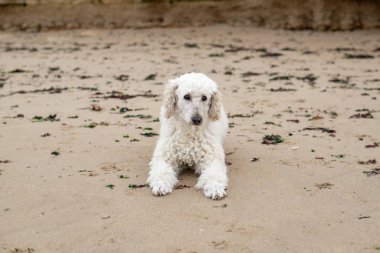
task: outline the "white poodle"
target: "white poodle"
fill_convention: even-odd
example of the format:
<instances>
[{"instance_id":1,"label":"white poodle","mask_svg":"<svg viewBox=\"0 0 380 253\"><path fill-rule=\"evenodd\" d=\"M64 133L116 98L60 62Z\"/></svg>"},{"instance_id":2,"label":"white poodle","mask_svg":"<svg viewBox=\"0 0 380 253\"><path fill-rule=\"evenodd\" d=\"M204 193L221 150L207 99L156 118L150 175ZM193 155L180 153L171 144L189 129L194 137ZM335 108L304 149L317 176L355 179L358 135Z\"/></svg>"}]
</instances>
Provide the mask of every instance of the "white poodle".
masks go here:
<instances>
[{"instance_id":1,"label":"white poodle","mask_svg":"<svg viewBox=\"0 0 380 253\"><path fill-rule=\"evenodd\" d=\"M226 196L227 178L227 171L223 146L223 141L228 129L228 120L221 101L221 96L217 88L217 84L205 75L200 73L188 73L168 82L165 89L163 106L161 107L160 118L161 125L160 136L156 145L150 165L149 177L147 181L152 189L153 194L158 196L170 194L178 181L177 176L183 168L189 167L194 169L196 174L200 174L196 187L203 190L205 196L214 199L220 199Z\"/></svg>"}]
</instances>

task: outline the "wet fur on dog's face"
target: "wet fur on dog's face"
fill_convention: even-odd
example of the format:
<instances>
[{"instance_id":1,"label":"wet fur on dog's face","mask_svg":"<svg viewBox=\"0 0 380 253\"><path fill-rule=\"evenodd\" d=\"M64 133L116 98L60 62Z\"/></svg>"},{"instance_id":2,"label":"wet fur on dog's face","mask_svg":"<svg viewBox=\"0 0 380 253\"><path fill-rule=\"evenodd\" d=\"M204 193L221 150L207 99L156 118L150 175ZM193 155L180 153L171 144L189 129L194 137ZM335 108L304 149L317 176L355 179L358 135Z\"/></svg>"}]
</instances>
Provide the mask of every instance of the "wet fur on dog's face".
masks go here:
<instances>
[{"instance_id":1,"label":"wet fur on dog's face","mask_svg":"<svg viewBox=\"0 0 380 253\"><path fill-rule=\"evenodd\" d=\"M166 111L165 115L168 119L173 116L179 117L183 121L191 125L198 126L204 125L210 120L218 120L220 116L221 101L220 103L220 94L217 90L217 86L213 81L203 74L197 73L191 73L183 75L176 79L169 81L166 87L164 97L164 107Z\"/></svg>"}]
</instances>

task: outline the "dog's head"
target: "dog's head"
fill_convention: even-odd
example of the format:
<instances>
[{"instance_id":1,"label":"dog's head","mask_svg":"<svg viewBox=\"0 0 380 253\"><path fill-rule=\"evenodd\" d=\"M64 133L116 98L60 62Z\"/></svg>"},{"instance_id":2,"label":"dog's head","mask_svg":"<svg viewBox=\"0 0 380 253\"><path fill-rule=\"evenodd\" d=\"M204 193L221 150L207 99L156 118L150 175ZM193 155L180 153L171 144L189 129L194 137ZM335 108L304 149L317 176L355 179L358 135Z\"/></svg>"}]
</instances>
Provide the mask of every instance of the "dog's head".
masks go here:
<instances>
[{"instance_id":1,"label":"dog's head","mask_svg":"<svg viewBox=\"0 0 380 253\"><path fill-rule=\"evenodd\" d=\"M209 120L214 121L219 119L221 108L221 96L217 89L217 84L205 75L200 73L188 73L169 81L165 88L164 97L164 105L165 115L168 119L173 116L177 116L184 121L189 124L197 126L204 125Z\"/></svg>"}]
</instances>

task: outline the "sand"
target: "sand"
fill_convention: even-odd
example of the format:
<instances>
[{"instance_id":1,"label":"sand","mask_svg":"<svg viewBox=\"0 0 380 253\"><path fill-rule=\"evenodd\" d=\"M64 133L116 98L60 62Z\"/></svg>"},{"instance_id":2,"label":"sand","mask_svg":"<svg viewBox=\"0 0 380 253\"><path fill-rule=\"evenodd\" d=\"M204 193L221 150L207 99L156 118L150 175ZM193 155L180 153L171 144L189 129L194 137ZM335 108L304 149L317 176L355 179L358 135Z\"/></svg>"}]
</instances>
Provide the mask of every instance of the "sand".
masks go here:
<instances>
[{"instance_id":1,"label":"sand","mask_svg":"<svg viewBox=\"0 0 380 253\"><path fill-rule=\"evenodd\" d=\"M362 172L380 168L380 148L376 143L380 141L380 42L379 31L336 32L332 33L278 31L253 28L233 28L225 26L198 28L51 31L40 33L0 32L0 252L177 252L378 252L380 248L380 175ZM165 81L189 70L204 72L220 85L226 110L230 113L230 130L225 143L229 173L228 197L219 201L208 200L195 188L196 178L191 171L180 176L182 186L166 197L154 197L145 185L149 162L159 131L158 113ZM262 144L263 136L277 134L284 138L284 142L273 145Z\"/></svg>"}]
</instances>

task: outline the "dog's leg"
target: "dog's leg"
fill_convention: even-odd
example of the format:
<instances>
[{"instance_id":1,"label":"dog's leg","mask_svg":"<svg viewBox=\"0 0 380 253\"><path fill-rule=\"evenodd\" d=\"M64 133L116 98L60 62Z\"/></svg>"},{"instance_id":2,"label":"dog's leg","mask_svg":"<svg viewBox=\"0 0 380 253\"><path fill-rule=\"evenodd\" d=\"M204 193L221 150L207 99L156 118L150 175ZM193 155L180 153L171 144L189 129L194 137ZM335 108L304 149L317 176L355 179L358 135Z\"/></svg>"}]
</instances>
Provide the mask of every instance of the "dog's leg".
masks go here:
<instances>
[{"instance_id":1,"label":"dog's leg","mask_svg":"<svg viewBox=\"0 0 380 253\"><path fill-rule=\"evenodd\" d=\"M211 198L215 200L221 199L227 195L225 190L226 190L228 181L227 176L227 169L224 161L216 159L212 162L204 167L199 178L197 183L196 188L203 189L204 196Z\"/></svg>"},{"instance_id":2,"label":"dog's leg","mask_svg":"<svg viewBox=\"0 0 380 253\"><path fill-rule=\"evenodd\" d=\"M162 196L171 193L178 180L176 173L172 166L165 162L159 159L155 159L150 163L150 167L149 176L147 182L151 188L154 195L158 196Z\"/></svg>"}]
</instances>

